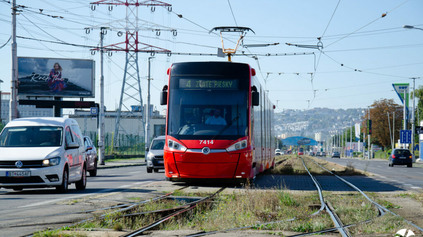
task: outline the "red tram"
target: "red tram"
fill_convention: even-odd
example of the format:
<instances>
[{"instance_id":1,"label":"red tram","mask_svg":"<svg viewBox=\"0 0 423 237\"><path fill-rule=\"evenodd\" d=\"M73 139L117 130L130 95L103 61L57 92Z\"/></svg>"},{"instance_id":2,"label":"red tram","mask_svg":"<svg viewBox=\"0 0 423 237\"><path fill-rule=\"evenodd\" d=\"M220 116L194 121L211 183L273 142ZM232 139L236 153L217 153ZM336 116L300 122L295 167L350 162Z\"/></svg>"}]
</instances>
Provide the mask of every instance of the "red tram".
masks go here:
<instances>
[{"instance_id":1,"label":"red tram","mask_svg":"<svg viewBox=\"0 0 423 237\"><path fill-rule=\"evenodd\" d=\"M166 144L164 148L164 154L165 174L168 179L174 181L188 179L252 179L259 173L275 166L274 153L275 147L273 125L273 111L274 107L267 97L267 93L257 80L254 69L247 64L228 62L186 62L184 63L174 63L168 71L169 79L169 84L162 89L160 101L162 105L167 105L166 128Z\"/></svg>"}]
</instances>

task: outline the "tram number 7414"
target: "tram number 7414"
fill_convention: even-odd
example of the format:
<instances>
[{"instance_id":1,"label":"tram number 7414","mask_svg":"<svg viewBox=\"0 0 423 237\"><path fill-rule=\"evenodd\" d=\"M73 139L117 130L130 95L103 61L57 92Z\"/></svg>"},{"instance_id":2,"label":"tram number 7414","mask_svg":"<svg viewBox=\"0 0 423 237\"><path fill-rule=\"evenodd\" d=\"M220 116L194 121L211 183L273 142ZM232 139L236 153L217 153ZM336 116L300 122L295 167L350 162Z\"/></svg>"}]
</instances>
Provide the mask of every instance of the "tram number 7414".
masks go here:
<instances>
[{"instance_id":1,"label":"tram number 7414","mask_svg":"<svg viewBox=\"0 0 423 237\"><path fill-rule=\"evenodd\" d=\"M200 146L201 144L205 145L214 144L214 140L199 140Z\"/></svg>"}]
</instances>

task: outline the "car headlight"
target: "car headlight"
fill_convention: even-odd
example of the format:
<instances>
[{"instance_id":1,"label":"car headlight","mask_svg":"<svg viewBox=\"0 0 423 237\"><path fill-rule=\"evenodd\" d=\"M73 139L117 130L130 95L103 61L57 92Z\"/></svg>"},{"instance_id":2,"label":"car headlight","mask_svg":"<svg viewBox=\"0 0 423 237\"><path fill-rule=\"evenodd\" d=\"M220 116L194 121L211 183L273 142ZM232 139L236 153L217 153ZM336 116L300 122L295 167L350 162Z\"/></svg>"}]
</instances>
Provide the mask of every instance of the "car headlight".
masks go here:
<instances>
[{"instance_id":1,"label":"car headlight","mask_svg":"<svg viewBox=\"0 0 423 237\"><path fill-rule=\"evenodd\" d=\"M153 160L154 159L154 155L150 153L148 154L147 155L147 160Z\"/></svg>"},{"instance_id":2,"label":"car headlight","mask_svg":"<svg viewBox=\"0 0 423 237\"><path fill-rule=\"evenodd\" d=\"M54 157L56 158L52 158L43 160L43 166L54 166L59 164L60 162L60 157Z\"/></svg>"},{"instance_id":3,"label":"car headlight","mask_svg":"<svg viewBox=\"0 0 423 237\"><path fill-rule=\"evenodd\" d=\"M239 150L244 149L247 147L247 140L242 140L232 145L226 149L228 152L235 151Z\"/></svg>"},{"instance_id":4,"label":"car headlight","mask_svg":"<svg viewBox=\"0 0 423 237\"><path fill-rule=\"evenodd\" d=\"M181 144L175 141L168 139L168 147L171 149L184 152L188 149L187 148Z\"/></svg>"}]
</instances>

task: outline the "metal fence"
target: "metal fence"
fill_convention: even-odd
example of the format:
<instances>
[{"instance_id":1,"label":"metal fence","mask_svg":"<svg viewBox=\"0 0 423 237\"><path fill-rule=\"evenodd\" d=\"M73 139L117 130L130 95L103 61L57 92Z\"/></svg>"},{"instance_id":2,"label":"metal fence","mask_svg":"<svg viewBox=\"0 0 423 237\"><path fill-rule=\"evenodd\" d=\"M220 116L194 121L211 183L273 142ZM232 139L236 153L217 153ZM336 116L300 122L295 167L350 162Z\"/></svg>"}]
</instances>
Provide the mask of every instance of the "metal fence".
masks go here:
<instances>
[{"instance_id":1,"label":"metal fence","mask_svg":"<svg viewBox=\"0 0 423 237\"><path fill-rule=\"evenodd\" d=\"M144 152L145 146L144 137L138 135L124 134L119 134L118 142L119 146L118 147L114 146L113 142L114 138L113 133L106 133L104 142L105 146L105 156L124 156L128 155L133 156L144 156ZM96 132L88 132L85 136L89 136L95 145L97 146L98 142L98 137Z\"/></svg>"}]
</instances>

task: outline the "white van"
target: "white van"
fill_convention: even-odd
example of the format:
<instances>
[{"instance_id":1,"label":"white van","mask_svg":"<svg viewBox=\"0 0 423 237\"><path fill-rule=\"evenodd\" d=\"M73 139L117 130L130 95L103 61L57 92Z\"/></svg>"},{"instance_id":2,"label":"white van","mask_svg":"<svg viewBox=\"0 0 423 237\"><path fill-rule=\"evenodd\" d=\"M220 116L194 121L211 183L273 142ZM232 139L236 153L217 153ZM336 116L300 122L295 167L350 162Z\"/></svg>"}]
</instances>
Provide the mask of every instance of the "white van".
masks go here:
<instances>
[{"instance_id":1,"label":"white van","mask_svg":"<svg viewBox=\"0 0 423 237\"><path fill-rule=\"evenodd\" d=\"M8 123L4 128L0 135L0 187L13 189L18 192L24 188L45 187L55 187L60 192L67 192L69 183L76 183L76 190L85 190L87 178L86 171L86 150L81 132L77 122L73 119L65 118L59 118L41 117L39 118L26 118L16 119Z\"/></svg>"}]
</instances>

